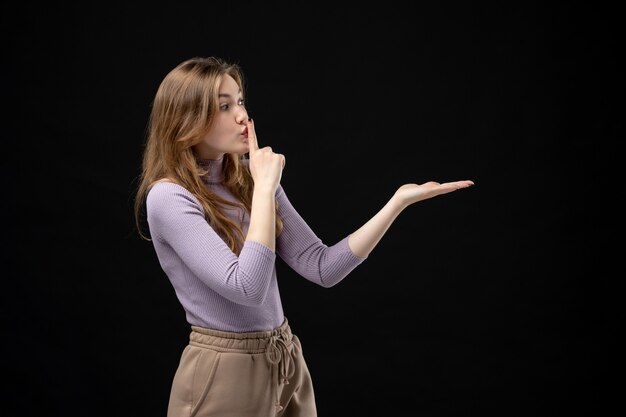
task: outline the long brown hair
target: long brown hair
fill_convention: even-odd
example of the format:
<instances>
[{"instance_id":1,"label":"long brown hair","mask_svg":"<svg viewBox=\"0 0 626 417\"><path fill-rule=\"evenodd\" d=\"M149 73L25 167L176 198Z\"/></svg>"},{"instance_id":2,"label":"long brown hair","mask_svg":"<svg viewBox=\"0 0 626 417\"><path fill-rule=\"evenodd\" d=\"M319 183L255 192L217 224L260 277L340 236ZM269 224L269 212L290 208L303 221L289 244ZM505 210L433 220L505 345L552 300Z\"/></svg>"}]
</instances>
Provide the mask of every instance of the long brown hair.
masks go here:
<instances>
[{"instance_id":1,"label":"long brown hair","mask_svg":"<svg viewBox=\"0 0 626 417\"><path fill-rule=\"evenodd\" d=\"M228 73L244 93L244 80L242 70L237 64L227 62L217 57L195 57L182 62L165 76L158 89L152 104L143 156L142 167L134 203L135 224L141 238L151 241L151 237L143 233L143 227L147 227L145 215L145 204L147 195L154 182L166 178L183 187L194 195L201 204L207 221L229 246L233 252L239 255L245 239L241 226L232 220L221 211L220 205L242 207L250 214L254 182L247 165L242 162L247 155L225 154L223 163L225 187L240 200L240 204L227 201L211 191L200 178L207 173L198 163L193 148L212 127L219 105L218 93L222 78ZM278 215L278 202L276 202L276 237L282 232L283 224Z\"/></svg>"}]
</instances>

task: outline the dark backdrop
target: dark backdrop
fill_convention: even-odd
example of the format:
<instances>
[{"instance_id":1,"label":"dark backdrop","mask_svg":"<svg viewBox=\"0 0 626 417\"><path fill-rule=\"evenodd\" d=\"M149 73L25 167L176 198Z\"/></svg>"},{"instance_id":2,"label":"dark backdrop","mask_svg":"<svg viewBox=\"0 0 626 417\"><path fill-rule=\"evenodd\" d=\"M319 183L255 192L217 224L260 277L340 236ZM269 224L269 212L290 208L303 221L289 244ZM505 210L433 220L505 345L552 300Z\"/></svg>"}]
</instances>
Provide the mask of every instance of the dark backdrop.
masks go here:
<instances>
[{"instance_id":1,"label":"dark backdrop","mask_svg":"<svg viewBox=\"0 0 626 417\"><path fill-rule=\"evenodd\" d=\"M411 206L400 215L366 261L335 287L323 290L300 277L278 258L277 272L287 317L301 340L314 381L320 416L459 415L528 416L603 409L618 391L605 380L617 363L608 355L623 316L616 308L616 272L607 272L603 255L618 254L604 237L614 231L613 211L623 184L611 185L607 169L618 164L617 138L623 135L623 113L617 108L624 95L614 11L601 6L478 4L340 6L268 4L228 6L200 2L145 6L76 5L24 6L2 14L5 117L3 152L6 167L4 212L3 343L4 415L89 416L165 416L171 380L190 331L183 312L149 242L141 241L133 228L132 205L150 103L163 76L179 62L193 56L217 55L239 63L246 73L248 107L256 123L260 143L286 155L287 163L281 182L291 202L325 244L332 245L368 221L403 183L472 179L476 186Z\"/></svg>"}]
</instances>

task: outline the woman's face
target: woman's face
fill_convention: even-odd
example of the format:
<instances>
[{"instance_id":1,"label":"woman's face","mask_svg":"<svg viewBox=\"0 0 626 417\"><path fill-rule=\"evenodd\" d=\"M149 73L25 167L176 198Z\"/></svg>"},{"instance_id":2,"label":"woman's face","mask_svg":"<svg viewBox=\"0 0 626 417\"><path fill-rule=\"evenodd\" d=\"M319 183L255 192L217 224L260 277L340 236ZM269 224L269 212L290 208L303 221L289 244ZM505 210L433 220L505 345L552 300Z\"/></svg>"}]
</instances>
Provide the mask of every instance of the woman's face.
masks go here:
<instances>
[{"instance_id":1,"label":"woman's face","mask_svg":"<svg viewBox=\"0 0 626 417\"><path fill-rule=\"evenodd\" d=\"M202 159L221 159L225 153L244 154L249 151L249 147L247 137L246 121L248 117L244 104L240 89L235 80L229 75L224 75L219 90L219 106L218 111L211 129L194 148L198 157Z\"/></svg>"}]
</instances>

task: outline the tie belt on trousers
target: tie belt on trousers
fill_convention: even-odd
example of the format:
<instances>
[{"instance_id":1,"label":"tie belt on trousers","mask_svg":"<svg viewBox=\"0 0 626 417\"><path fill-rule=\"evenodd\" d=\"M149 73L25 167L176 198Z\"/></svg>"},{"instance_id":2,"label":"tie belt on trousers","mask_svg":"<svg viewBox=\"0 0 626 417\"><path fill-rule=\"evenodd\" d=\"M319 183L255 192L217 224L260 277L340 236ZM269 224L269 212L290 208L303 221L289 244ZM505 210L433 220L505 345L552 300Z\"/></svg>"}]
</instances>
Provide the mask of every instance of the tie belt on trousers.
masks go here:
<instances>
[{"instance_id":1,"label":"tie belt on trousers","mask_svg":"<svg viewBox=\"0 0 626 417\"><path fill-rule=\"evenodd\" d=\"M265 352L266 357L272 368L273 381L272 385L275 395L276 400L275 404L277 411L281 411L283 407L280 403L279 386L283 384L287 385L295 372L295 363L297 363L298 347L292 340L292 335L282 332L271 336Z\"/></svg>"},{"instance_id":2,"label":"tie belt on trousers","mask_svg":"<svg viewBox=\"0 0 626 417\"><path fill-rule=\"evenodd\" d=\"M190 344L207 347L224 352L229 352L264 353L268 364L271 368L271 385L277 411L281 411L283 407L280 403L280 385L287 385L295 373L299 348L297 344L293 342L293 335L285 317L283 324L273 330L269 331L240 333L209 329L197 326L192 326L192 332L190 336Z\"/></svg>"}]
</instances>

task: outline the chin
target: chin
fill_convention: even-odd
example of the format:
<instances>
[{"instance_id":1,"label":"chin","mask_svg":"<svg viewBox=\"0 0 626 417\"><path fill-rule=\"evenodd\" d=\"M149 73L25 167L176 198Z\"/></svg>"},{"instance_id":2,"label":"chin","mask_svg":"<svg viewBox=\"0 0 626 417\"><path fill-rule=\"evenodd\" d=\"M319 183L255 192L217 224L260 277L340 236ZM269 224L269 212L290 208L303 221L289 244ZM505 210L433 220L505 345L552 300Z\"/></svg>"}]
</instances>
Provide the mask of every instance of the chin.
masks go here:
<instances>
[{"instance_id":1,"label":"chin","mask_svg":"<svg viewBox=\"0 0 626 417\"><path fill-rule=\"evenodd\" d=\"M245 145L241 148L236 149L238 150L233 151L233 153L235 153L239 155L243 155L249 153L249 147L247 144L243 144Z\"/></svg>"}]
</instances>

